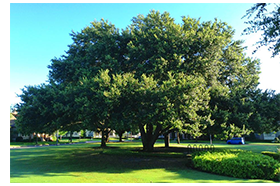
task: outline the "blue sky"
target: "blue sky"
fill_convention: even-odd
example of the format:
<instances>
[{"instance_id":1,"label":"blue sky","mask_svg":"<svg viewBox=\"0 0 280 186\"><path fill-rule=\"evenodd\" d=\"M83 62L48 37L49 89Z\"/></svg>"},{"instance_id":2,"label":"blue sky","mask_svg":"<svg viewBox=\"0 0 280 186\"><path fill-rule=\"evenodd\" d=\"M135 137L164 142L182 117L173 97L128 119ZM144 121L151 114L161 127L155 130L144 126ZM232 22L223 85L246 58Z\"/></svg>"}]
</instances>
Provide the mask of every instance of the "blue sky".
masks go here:
<instances>
[{"instance_id":1,"label":"blue sky","mask_svg":"<svg viewBox=\"0 0 280 186\"><path fill-rule=\"evenodd\" d=\"M46 67L52 63L49 61L55 57L59 57L65 53L72 41L69 35L72 31L79 31L90 24L90 22L95 20L99 21L102 18L116 25L117 28L124 28L131 23L131 19L139 14L147 15L151 9L158 10L162 13L167 10L177 23L181 23L181 16L189 16L192 18L197 18L201 17L201 21L212 21L216 18L229 24L235 29L235 39L240 39L245 40L245 45L248 45L247 55L254 58L260 58L261 62L260 89L273 89L280 94L280 84L276 81L280 79L280 73L278 73L280 66L279 56L274 59L270 58L271 54L265 47L254 55L251 54L252 49L251 45L257 41L258 37L253 35L245 36L241 36L242 30L247 26L244 23L245 19L241 19L245 13L253 4L248 3L236 4L227 3L225 4L218 4L214 3L208 4L203 3L169 4L164 3L160 4L112 4L108 3L104 4L64 4L25 4L11 3L10 6L10 98L10 104L15 104L21 100L15 96L20 93L22 88L26 85L37 85L46 82L49 69Z\"/></svg>"}]
</instances>

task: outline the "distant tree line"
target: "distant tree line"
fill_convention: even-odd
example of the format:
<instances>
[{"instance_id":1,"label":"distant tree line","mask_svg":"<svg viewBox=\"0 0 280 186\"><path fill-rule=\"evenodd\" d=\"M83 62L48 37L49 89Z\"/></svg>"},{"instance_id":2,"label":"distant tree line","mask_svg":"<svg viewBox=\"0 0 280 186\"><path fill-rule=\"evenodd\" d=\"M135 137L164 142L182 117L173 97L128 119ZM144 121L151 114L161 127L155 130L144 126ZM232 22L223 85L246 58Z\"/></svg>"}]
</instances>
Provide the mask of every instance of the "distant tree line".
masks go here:
<instances>
[{"instance_id":1,"label":"distant tree line","mask_svg":"<svg viewBox=\"0 0 280 186\"><path fill-rule=\"evenodd\" d=\"M24 133L52 133L57 130L68 131L75 131L85 129L102 132L101 146L105 147L110 131L115 130L120 136L126 131L140 130L144 151L151 151L159 135L167 136L172 131L184 132L196 139L203 135L210 135L225 139L235 136L247 135L251 132L269 132L279 130L280 95L272 91L262 91L257 88L259 76L259 60L254 60L245 56L241 40L233 41L234 30L226 23L217 20L205 22L187 17L182 17L182 23L178 25L168 12L151 11L147 16L140 15L133 17L132 22L126 29L120 30L106 20L95 21L79 32L70 33L73 41L65 55L51 60L48 83L44 83L37 86L27 86L23 88L20 97L22 101L16 107L18 114L16 125L18 129Z\"/></svg>"}]
</instances>

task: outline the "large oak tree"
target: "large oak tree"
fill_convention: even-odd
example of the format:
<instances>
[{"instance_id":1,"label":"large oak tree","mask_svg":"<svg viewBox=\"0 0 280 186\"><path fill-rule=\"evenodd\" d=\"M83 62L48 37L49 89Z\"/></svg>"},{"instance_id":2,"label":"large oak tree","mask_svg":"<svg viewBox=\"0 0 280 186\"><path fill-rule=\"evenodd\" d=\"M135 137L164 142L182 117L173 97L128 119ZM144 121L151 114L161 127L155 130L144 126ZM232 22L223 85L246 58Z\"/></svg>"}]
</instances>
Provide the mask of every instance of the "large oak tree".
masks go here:
<instances>
[{"instance_id":1,"label":"large oak tree","mask_svg":"<svg viewBox=\"0 0 280 186\"><path fill-rule=\"evenodd\" d=\"M66 53L59 58L54 58L49 66L49 77L50 85L58 91L52 100L56 125L65 128L80 125L89 129L102 131L102 146L106 146L106 137L112 129L123 131L138 126L141 133L144 150L151 151L157 138L161 134L166 134L174 129L186 132L195 137L199 137L204 133L206 128L210 129L214 126L225 124L229 127L232 123L238 125L250 116L248 112L239 106L247 99L250 92L254 91L258 83L258 61L246 57L243 53L242 42L233 40L234 30L224 22L216 20L205 22L187 17L182 17L182 24L177 23L167 12L162 13L152 10L147 16L139 15L133 18L131 25L121 31L108 21L95 21L79 32L71 32L73 42ZM234 120L235 114L241 113L239 120ZM207 130L211 134L215 130Z\"/></svg>"}]
</instances>

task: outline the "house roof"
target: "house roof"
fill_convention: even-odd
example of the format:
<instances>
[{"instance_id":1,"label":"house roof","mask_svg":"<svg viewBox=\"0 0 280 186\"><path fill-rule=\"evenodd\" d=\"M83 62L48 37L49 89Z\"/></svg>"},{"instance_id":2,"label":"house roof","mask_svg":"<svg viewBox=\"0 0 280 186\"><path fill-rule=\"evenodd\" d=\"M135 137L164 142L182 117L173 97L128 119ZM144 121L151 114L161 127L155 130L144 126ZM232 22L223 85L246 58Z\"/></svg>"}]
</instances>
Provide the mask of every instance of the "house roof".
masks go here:
<instances>
[{"instance_id":1,"label":"house roof","mask_svg":"<svg viewBox=\"0 0 280 186\"><path fill-rule=\"evenodd\" d=\"M15 116L17 113L16 114L12 113L10 113L10 126L11 128L15 128L15 124L16 118Z\"/></svg>"},{"instance_id":2,"label":"house roof","mask_svg":"<svg viewBox=\"0 0 280 186\"><path fill-rule=\"evenodd\" d=\"M13 115L15 117L17 117L18 113L19 112L15 111L10 114Z\"/></svg>"}]
</instances>

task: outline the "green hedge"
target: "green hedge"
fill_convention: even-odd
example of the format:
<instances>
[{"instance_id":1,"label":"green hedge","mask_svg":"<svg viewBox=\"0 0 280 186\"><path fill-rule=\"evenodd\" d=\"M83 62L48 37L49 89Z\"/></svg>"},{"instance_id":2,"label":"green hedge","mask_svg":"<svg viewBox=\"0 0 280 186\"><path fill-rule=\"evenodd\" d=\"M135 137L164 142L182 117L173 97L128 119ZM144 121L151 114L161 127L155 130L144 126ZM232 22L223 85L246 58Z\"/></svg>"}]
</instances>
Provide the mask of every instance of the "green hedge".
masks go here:
<instances>
[{"instance_id":1,"label":"green hedge","mask_svg":"<svg viewBox=\"0 0 280 186\"><path fill-rule=\"evenodd\" d=\"M196 169L208 172L239 178L254 179L280 180L280 163L271 157L260 154L254 153L249 151L235 150L223 150L225 151L205 152L197 152L192 155L192 166Z\"/></svg>"},{"instance_id":2,"label":"green hedge","mask_svg":"<svg viewBox=\"0 0 280 186\"><path fill-rule=\"evenodd\" d=\"M274 159L279 161L280 163L280 153L278 153L267 151L262 151L261 153L264 155L270 156L270 157L274 158Z\"/></svg>"}]
</instances>

